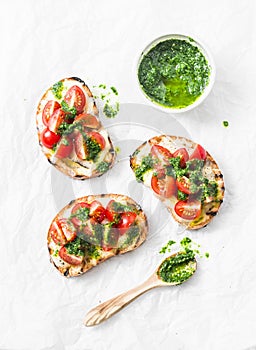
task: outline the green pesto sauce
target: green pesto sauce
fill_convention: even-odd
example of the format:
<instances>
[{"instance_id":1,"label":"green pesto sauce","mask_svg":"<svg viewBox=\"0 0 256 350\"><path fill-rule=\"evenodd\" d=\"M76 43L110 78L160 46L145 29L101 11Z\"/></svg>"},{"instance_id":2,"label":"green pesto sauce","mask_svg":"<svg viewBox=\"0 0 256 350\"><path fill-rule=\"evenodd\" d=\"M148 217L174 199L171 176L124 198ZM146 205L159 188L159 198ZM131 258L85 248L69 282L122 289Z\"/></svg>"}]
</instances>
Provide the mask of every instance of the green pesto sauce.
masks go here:
<instances>
[{"instance_id":1,"label":"green pesto sauce","mask_svg":"<svg viewBox=\"0 0 256 350\"><path fill-rule=\"evenodd\" d=\"M150 155L143 157L140 166L137 166L134 171L137 181L139 181L143 182L143 176L145 172L151 169L153 169L153 159L151 155Z\"/></svg>"},{"instance_id":2,"label":"green pesto sauce","mask_svg":"<svg viewBox=\"0 0 256 350\"><path fill-rule=\"evenodd\" d=\"M147 96L154 102L165 107L174 108L178 109L187 107L196 101L202 94L209 82L210 68L206 59L198 47L185 40L175 39L169 39L159 43L150 50L141 60L138 70L138 78L142 89Z\"/></svg>"},{"instance_id":3,"label":"green pesto sauce","mask_svg":"<svg viewBox=\"0 0 256 350\"><path fill-rule=\"evenodd\" d=\"M165 282L170 283L175 283L179 284L185 281L192 276L195 271L195 255L193 251L188 251L186 252L180 252L176 255L168 258L163 261L159 268L158 273L159 277Z\"/></svg>"},{"instance_id":4,"label":"green pesto sauce","mask_svg":"<svg viewBox=\"0 0 256 350\"><path fill-rule=\"evenodd\" d=\"M52 87L51 89L53 94L57 99L61 99L62 98L62 94L64 87L63 83L64 82L60 81L56 83L55 83Z\"/></svg>"},{"instance_id":5,"label":"green pesto sauce","mask_svg":"<svg viewBox=\"0 0 256 350\"><path fill-rule=\"evenodd\" d=\"M96 172L103 173L104 173L108 171L110 164L107 162L103 161L99 163L96 169L98 171Z\"/></svg>"},{"instance_id":6,"label":"green pesto sauce","mask_svg":"<svg viewBox=\"0 0 256 350\"><path fill-rule=\"evenodd\" d=\"M116 117L117 113L118 115L119 109L120 107L119 102L115 102L114 104L109 104L111 103L106 102L103 109L103 112L107 118L112 118Z\"/></svg>"}]
</instances>

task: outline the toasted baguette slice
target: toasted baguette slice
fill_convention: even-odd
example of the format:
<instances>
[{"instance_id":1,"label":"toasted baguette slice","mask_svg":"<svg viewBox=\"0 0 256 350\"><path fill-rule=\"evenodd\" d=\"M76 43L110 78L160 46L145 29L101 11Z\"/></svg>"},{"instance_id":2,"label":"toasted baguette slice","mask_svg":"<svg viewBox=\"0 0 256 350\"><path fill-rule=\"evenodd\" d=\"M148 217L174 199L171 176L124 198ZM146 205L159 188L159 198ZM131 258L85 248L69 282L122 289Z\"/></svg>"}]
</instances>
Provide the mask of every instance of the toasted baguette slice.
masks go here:
<instances>
[{"instance_id":1,"label":"toasted baguette slice","mask_svg":"<svg viewBox=\"0 0 256 350\"><path fill-rule=\"evenodd\" d=\"M74 276L79 276L100 263L116 255L123 254L137 248L145 241L148 230L147 218L139 205L133 200L127 196L116 194L103 194L86 196L72 201L61 210L52 221L48 233L48 245L51 261L61 274L67 277ZM127 220L127 218L130 224L126 225Z\"/></svg>"},{"instance_id":2,"label":"toasted baguette slice","mask_svg":"<svg viewBox=\"0 0 256 350\"><path fill-rule=\"evenodd\" d=\"M55 84L46 91L38 104L36 118L39 142L43 152L50 163L63 173L73 178L82 180L100 176L113 166L115 158L115 152L109 136L107 132L103 127L98 117L98 109L92 94L88 86L81 79L73 77L60 80L57 84L62 84L62 88L59 92L58 98L53 92ZM56 134L60 133L59 125L68 121L70 124L69 131L62 135L56 144L51 148L46 147L43 141L43 134L47 128ZM67 98L67 93L74 86L80 88L84 97L84 104L81 110L75 109L75 118L65 110L65 107L75 107L74 96L66 104ZM99 134L100 139L103 139L100 152L94 157L89 158L88 149L85 142L85 138L92 137L93 132ZM50 118L49 122L45 124L44 110L49 101L55 101L55 108L49 112ZM72 144L70 153L66 156L63 152L63 144ZM57 119L52 116L56 110L61 111L61 116ZM82 114L86 116L81 118Z\"/></svg>"},{"instance_id":3,"label":"toasted baguette slice","mask_svg":"<svg viewBox=\"0 0 256 350\"><path fill-rule=\"evenodd\" d=\"M193 220L188 220L180 216L175 212L174 207L178 201L177 196L177 192L174 194L168 197L156 194L151 187L151 181L156 171L154 166L143 174L142 181L146 186L151 188L153 193L164 203L172 215L174 219L182 225L186 226L186 228L192 230L201 228L207 225L217 213L223 200L225 187L224 186L223 176L217 164L210 154L204 150L206 158L202 169L202 173L205 178L212 182L216 182L217 189L217 193L214 198L212 197L205 198L201 203L201 214ZM179 149L185 148L190 157L198 145L190 140L183 137L165 135L161 135L152 138L138 147L130 158L130 165L135 174L137 169L141 166L142 160L145 156L149 155L153 145L158 145L164 147L172 154ZM153 161L161 163L160 159ZM188 195L188 201L189 201L192 196Z\"/></svg>"}]
</instances>

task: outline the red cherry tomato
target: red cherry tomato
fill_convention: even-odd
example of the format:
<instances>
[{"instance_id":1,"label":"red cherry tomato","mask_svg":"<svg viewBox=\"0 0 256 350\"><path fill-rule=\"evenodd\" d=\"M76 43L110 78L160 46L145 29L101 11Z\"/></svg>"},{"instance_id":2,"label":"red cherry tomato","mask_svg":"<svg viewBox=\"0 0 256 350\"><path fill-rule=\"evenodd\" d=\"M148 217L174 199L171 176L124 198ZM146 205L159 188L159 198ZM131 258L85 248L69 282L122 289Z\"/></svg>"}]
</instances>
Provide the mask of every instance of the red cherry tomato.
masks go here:
<instances>
[{"instance_id":1,"label":"red cherry tomato","mask_svg":"<svg viewBox=\"0 0 256 350\"><path fill-rule=\"evenodd\" d=\"M191 160L193 159L206 160L207 154L206 150L200 145L198 143L197 145L192 154L191 154L189 159Z\"/></svg>"},{"instance_id":2,"label":"red cherry tomato","mask_svg":"<svg viewBox=\"0 0 256 350\"><path fill-rule=\"evenodd\" d=\"M158 176L154 175L153 174L151 181L151 186L154 192L161 196L166 197L164 198L169 198L174 195L175 195L177 190L176 186L176 182L174 178L170 176L166 176L163 178L159 178Z\"/></svg>"},{"instance_id":3,"label":"red cherry tomato","mask_svg":"<svg viewBox=\"0 0 256 350\"><path fill-rule=\"evenodd\" d=\"M48 126L48 123L51 117L54 113L55 111L61 107L59 103L57 101L51 100L47 102L43 110L42 116L42 120L45 126Z\"/></svg>"},{"instance_id":4,"label":"red cherry tomato","mask_svg":"<svg viewBox=\"0 0 256 350\"><path fill-rule=\"evenodd\" d=\"M157 158L161 161L169 164L169 159L173 157L172 153L169 150L162 146L158 145L153 145L150 152L152 156Z\"/></svg>"},{"instance_id":5,"label":"red cherry tomato","mask_svg":"<svg viewBox=\"0 0 256 350\"><path fill-rule=\"evenodd\" d=\"M125 212L120 214L121 218L119 224L118 222L117 228L119 229L120 235L122 235L126 233L126 232L129 228L134 222L137 216L138 215L134 212Z\"/></svg>"},{"instance_id":6,"label":"red cherry tomato","mask_svg":"<svg viewBox=\"0 0 256 350\"><path fill-rule=\"evenodd\" d=\"M99 202L95 200L90 205L90 210L89 215L94 219L101 223L101 222L105 217L106 216L105 209L100 202Z\"/></svg>"},{"instance_id":7,"label":"red cherry tomato","mask_svg":"<svg viewBox=\"0 0 256 350\"><path fill-rule=\"evenodd\" d=\"M82 113L86 102L86 98L81 88L76 85L74 85L68 90L64 98L64 100L68 105L70 107L75 107L78 115L79 114Z\"/></svg>"},{"instance_id":8,"label":"red cherry tomato","mask_svg":"<svg viewBox=\"0 0 256 350\"><path fill-rule=\"evenodd\" d=\"M54 221L51 226L50 229L50 233L51 237L56 244L61 245L65 245L63 244L67 243L67 240L61 228L58 223L58 221Z\"/></svg>"},{"instance_id":9,"label":"red cherry tomato","mask_svg":"<svg viewBox=\"0 0 256 350\"><path fill-rule=\"evenodd\" d=\"M57 109L51 116L48 122L48 127L52 132L57 133L60 125L64 122L66 115L61 109Z\"/></svg>"},{"instance_id":10,"label":"red cherry tomato","mask_svg":"<svg viewBox=\"0 0 256 350\"><path fill-rule=\"evenodd\" d=\"M100 147L102 151L105 147L105 140L103 136L100 133L96 132L92 132L94 131L88 133L89 138L90 137L97 142L100 146Z\"/></svg>"},{"instance_id":11,"label":"red cherry tomato","mask_svg":"<svg viewBox=\"0 0 256 350\"><path fill-rule=\"evenodd\" d=\"M80 132L78 132L75 134L74 143L75 149L76 155L77 155L79 159L84 160L87 158L88 154L87 149L83 136Z\"/></svg>"},{"instance_id":12,"label":"red cherry tomato","mask_svg":"<svg viewBox=\"0 0 256 350\"><path fill-rule=\"evenodd\" d=\"M75 239L76 235L76 231L74 227L69 223L67 219L63 218L61 219L59 219L58 224L60 228L61 226L62 232L63 232L65 236L67 241L71 241Z\"/></svg>"},{"instance_id":13,"label":"red cherry tomato","mask_svg":"<svg viewBox=\"0 0 256 350\"><path fill-rule=\"evenodd\" d=\"M48 128L44 129L40 137L42 144L47 148L51 149L60 139L60 135L58 135L54 133L48 129L46 129Z\"/></svg>"},{"instance_id":14,"label":"red cherry tomato","mask_svg":"<svg viewBox=\"0 0 256 350\"><path fill-rule=\"evenodd\" d=\"M72 208L71 213L72 216L71 220L73 224L77 226L81 226L83 222L82 221L82 220L75 216L81 209L86 208L90 209L90 205L89 204L84 202L79 202L81 203L78 203Z\"/></svg>"},{"instance_id":15,"label":"red cherry tomato","mask_svg":"<svg viewBox=\"0 0 256 350\"><path fill-rule=\"evenodd\" d=\"M82 113L75 117L75 122L79 122L81 124L86 128L95 129L99 128L100 123L96 116L90 114Z\"/></svg>"},{"instance_id":16,"label":"red cherry tomato","mask_svg":"<svg viewBox=\"0 0 256 350\"><path fill-rule=\"evenodd\" d=\"M185 168L186 167L186 163L189 159L189 155L186 149L185 148L181 148L177 150L176 150L173 155L173 157L180 157L180 164L181 168Z\"/></svg>"},{"instance_id":17,"label":"red cherry tomato","mask_svg":"<svg viewBox=\"0 0 256 350\"><path fill-rule=\"evenodd\" d=\"M174 209L176 214L185 220L193 220L200 216L201 212L201 202L196 200L192 201L178 201L175 206Z\"/></svg>"},{"instance_id":18,"label":"red cherry tomato","mask_svg":"<svg viewBox=\"0 0 256 350\"><path fill-rule=\"evenodd\" d=\"M188 178L185 176L182 177L176 180L176 183L179 190L187 194L191 194L190 187L190 182L189 178Z\"/></svg>"},{"instance_id":19,"label":"red cherry tomato","mask_svg":"<svg viewBox=\"0 0 256 350\"><path fill-rule=\"evenodd\" d=\"M74 266L80 265L83 261L83 256L78 256L71 254L68 253L66 248L64 245L59 251L59 256L66 262L71 265L76 265Z\"/></svg>"},{"instance_id":20,"label":"red cherry tomato","mask_svg":"<svg viewBox=\"0 0 256 350\"><path fill-rule=\"evenodd\" d=\"M56 152L55 156L60 159L66 158L72 153L73 149L73 143L72 139L67 137L68 138L62 138L62 139L56 151Z\"/></svg>"}]
</instances>

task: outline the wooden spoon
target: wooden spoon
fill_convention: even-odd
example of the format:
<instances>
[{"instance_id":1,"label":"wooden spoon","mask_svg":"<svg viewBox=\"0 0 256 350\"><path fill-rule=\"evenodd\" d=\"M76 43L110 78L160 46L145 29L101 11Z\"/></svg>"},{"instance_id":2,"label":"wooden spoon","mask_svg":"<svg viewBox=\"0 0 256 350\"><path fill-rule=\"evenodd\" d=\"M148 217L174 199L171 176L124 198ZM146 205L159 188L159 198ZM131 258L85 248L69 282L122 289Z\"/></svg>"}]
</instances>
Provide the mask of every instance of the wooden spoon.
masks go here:
<instances>
[{"instance_id":1,"label":"wooden spoon","mask_svg":"<svg viewBox=\"0 0 256 350\"><path fill-rule=\"evenodd\" d=\"M180 284L186 281L180 282L165 282L160 278L159 274L159 270L161 266L166 260L171 258L175 256L180 253L177 253L167 258L163 261L152 275L145 281L141 284L101 304L95 307L88 312L84 321L85 326L92 326L97 325L102 322L108 319L127 305L139 296L147 291L156 287L167 286L172 286ZM187 265L193 270L192 274L196 271L197 265L196 260L195 259L188 261Z\"/></svg>"}]
</instances>

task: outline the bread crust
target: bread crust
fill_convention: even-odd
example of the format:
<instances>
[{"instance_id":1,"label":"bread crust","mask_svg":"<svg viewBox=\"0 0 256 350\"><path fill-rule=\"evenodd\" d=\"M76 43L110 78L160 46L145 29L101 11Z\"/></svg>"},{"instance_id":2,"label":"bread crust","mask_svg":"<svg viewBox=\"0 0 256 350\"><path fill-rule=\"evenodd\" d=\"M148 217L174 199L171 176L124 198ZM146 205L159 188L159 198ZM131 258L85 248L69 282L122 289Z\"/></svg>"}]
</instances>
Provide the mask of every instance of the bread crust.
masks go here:
<instances>
[{"instance_id":1,"label":"bread crust","mask_svg":"<svg viewBox=\"0 0 256 350\"><path fill-rule=\"evenodd\" d=\"M165 204L168 210L172 215L175 220L180 224L187 227L185 229L194 230L199 229L209 224L209 223L218 212L223 201L225 189L224 184L223 176L216 162L212 156L206 151L206 159L203 171L207 172L210 177L217 183L218 190L218 194L216 199L208 203L204 202L202 206L203 208L203 215L196 219L191 221L183 219L176 214L174 210L174 206L177 201L177 198L167 199L158 195L152 190L155 195ZM175 136L167 135L161 135L152 138L144 143L138 147L130 158L130 165L133 171L140 163L139 156L138 158L139 153L143 153L148 146L149 150L153 145L162 145L166 148L172 153L176 150L185 147L190 154L194 150L197 144L194 142L184 137Z\"/></svg>"},{"instance_id":2,"label":"bread crust","mask_svg":"<svg viewBox=\"0 0 256 350\"><path fill-rule=\"evenodd\" d=\"M148 225L147 218L145 214L139 205L131 198L127 196L118 194L101 194L97 195L91 195L82 197L72 201L61 210L55 217L52 221L48 231L47 238L47 243L50 256L50 260L60 273L66 277L72 277L81 275L95 266L114 256L126 253L135 249L139 247L146 239L148 231ZM135 208L137 215L135 223L140 228L139 234L131 244L123 248L118 246L108 251L99 250L100 257L96 259L86 257L82 263L78 266L74 266L69 264L64 261L58 256L58 258L54 255L55 251L56 245L52 238L51 231L52 224L65 217L65 214L71 210L73 206L78 203L83 202L90 203L94 201L107 202L111 200L115 200L124 204L131 205Z\"/></svg>"},{"instance_id":3,"label":"bread crust","mask_svg":"<svg viewBox=\"0 0 256 350\"><path fill-rule=\"evenodd\" d=\"M49 87L44 94L41 99L38 105L36 115L36 121L39 144L41 147L44 154L50 163L60 171L66 175L74 179L84 180L89 178L98 177L104 174L105 172L101 172L96 169L94 169L90 175L86 175L85 172L86 166L80 162L76 159L68 159L70 158L59 159L55 157L52 151L47 148L43 146L40 135L45 128L42 121L42 115L43 109L46 104L49 100L49 94L52 87ZM108 148L108 150L105 156L101 161L108 163L108 170L112 167L114 163L116 154L115 153L114 147L110 138L99 119L99 112L95 101L91 91L84 81L76 77L66 78L59 80L65 84L69 84L78 85L83 91L86 97L86 104L84 110L85 113L91 114L97 118L98 122L97 128L91 128L91 131L95 131L101 133L104 129L104 135L106 134L105 140Z\"/></svg>"}]
</instances>

